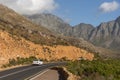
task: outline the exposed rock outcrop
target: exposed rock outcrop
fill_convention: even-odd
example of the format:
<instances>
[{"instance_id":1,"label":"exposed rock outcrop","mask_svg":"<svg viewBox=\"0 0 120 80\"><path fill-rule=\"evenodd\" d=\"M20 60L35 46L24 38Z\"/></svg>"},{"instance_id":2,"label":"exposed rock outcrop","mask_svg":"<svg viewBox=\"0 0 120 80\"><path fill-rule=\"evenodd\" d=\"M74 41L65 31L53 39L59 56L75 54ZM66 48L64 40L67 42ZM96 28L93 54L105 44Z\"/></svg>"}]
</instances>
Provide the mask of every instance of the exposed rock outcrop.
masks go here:
<instances>
[{"instance_id":1,"label":"exposed rock outcrop","mask_svg":"<svg viewBox=\"0 0 120 80\"><path fill-rule=\"evenodd\" d=\"M69 60L75 60L80 58L81 57L85 58L86 59L92 60L94 57L94 55L88 51L85 50L80 48L77 48L73 46L61 46L63 45L51 46L39 45L32 43L34 42L27 41L24 39L19 37L19 39L17 36L13 36L10 34L2 30L0 30L0 66L7 63L9 60L10 59L16 58L19 57L24 57L35 56L39 58L49 60L47 61L51 60L55 60L54 61L64 58L65 58Z\"/></svg>"}]
</instances>

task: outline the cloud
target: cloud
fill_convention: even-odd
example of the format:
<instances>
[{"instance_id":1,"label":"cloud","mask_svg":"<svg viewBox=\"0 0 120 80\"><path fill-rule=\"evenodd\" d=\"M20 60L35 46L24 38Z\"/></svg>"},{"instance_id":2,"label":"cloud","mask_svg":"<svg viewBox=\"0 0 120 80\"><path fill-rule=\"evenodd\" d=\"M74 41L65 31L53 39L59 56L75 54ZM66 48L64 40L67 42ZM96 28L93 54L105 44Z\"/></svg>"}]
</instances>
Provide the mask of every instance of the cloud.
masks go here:
<instances>
[{"instance_id":1,"label":"cloud","mask_svg":"<svg viewBox=\"0 0 120 80\"><path fill-rule=\"evenodd\" d=\"M105 2L100 5L99 10L104 13L112 12L118 9L120 5L118 2L114 1L110 2Z\"/></svg>"},{"instance_id":2,"label":"cloud","mask_svg":"<svg viewBox=\"0 0 120 80\"><path fill-rule=\"evenodd\" d=\"M56 0L0 0L0 3L7 6L12 9L21 14L28 14L28 15L37 13L50 12L54 11L58 6L58 4L54 1Z\"/></svg>"}]
</instances>

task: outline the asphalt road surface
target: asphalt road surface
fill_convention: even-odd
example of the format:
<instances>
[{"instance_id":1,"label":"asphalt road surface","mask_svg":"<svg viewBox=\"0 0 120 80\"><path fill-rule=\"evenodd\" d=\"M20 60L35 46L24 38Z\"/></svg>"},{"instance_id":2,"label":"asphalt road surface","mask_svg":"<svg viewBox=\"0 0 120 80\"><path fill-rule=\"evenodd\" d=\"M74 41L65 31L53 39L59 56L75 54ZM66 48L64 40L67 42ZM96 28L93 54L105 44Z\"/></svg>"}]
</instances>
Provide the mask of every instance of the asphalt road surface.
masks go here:
<instances>
[{"instance_id":1,"label":"asphalt road surface","mask_svg":"<svg viewBox=\"0 0 120 80\"><path fill-rule=\"evenodd\" d=\"M30 66L25 66L12 69L3 71L0 72L0 80L24 80L31 76L43 71L46 69L51 68L57 66L61 66L66 65L66 62L58 62L56 63L50 63L37 66L29 65Z\"/></svg>"}]
</instances>

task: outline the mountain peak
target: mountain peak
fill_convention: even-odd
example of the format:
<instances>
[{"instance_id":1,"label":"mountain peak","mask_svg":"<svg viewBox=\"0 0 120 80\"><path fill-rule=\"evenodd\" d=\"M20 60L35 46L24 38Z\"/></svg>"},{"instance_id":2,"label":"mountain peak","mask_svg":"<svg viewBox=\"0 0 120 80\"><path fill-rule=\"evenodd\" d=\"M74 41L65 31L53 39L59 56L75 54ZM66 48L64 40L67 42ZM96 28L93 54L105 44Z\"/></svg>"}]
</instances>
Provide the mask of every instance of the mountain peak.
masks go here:
<instances>
[{"instance_id":1,"label":"mountain peak","mask_svg":"<svg viewBox=\"0 0 120 80\"><path fill-rule=\"evenodd\" d=\"M50 18L50 20L53 19L54 19L62 23L65 23L62 19L53 14L47 13L39 13L41 14L28 15L24 15L27 17L33 20L34 22L34 19L37 19L41 21L47 20L48 22ZM44 26L44 25L43 24L43 26Z\"/></svg>"},{"instance_id":2,"label":"mountain peak","mask_svg":"<svg viewBox=\"0 0 120 80\"><path fill-rule=\"evenodd\" d=\"M58 33L64 33L68 31L67 29L70 28L70 25L68 24L63 20L55 15L47 13L43 13L41 14L36 14L29 16L27 16L29 19L38 25L41 25L55 33L57 32Z\"/></svg>"},{"instance_id":3,"label":"mountain peak","mask_svg":"<svg viewBox=\"0 0 120 80\"><path fill-rule=\"evenodd\" d=\"M116 21L120 23L120 15L116 20Z\"/></svg>"},{"instance_id":4,"label":"mountain peak","mask_svg":"<svg viewBox=\"0 0 120 80\"><path fill-rule=\"evenodd\" d=\"M82 23L80 23L79 26L84 27L89 27L94 28L94 26L90 24Z\"/></svg>"},{"instance_id":5,"label":"mountain peak","mask_svg":"<svg viewBox=\"0 0 120 80\"><path fill-rule=\"evenodd\" d=\"M1 4L0 3L0 8L7 8L7 7Z\"/></svg>"}]
</instances>

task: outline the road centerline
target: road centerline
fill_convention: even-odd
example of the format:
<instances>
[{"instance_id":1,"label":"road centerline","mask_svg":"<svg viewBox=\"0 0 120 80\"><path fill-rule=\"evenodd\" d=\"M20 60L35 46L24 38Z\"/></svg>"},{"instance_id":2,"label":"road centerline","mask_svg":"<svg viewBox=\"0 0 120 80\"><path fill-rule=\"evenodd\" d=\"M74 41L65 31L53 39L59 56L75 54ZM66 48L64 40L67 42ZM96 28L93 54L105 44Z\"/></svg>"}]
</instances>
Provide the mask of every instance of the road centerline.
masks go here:
<instances>
[{"instance_id":1,"label":"road centerline","mask_svg":"<svg viewBox=\"0 0 120 80\"><path fill-rule=\"evenodd\" d=\"M0 79L3 78L16 74L22 72L32 69L45 66L47 65L42 65L40 66L36 66L31 68L23 69L23 70L11 73L4 76L1 76Z\"/></svg>"}]
</instances>

